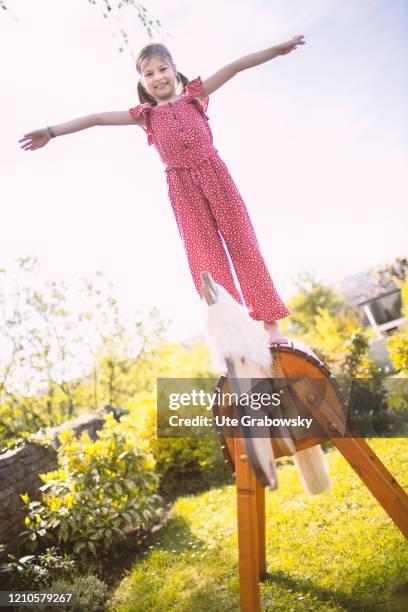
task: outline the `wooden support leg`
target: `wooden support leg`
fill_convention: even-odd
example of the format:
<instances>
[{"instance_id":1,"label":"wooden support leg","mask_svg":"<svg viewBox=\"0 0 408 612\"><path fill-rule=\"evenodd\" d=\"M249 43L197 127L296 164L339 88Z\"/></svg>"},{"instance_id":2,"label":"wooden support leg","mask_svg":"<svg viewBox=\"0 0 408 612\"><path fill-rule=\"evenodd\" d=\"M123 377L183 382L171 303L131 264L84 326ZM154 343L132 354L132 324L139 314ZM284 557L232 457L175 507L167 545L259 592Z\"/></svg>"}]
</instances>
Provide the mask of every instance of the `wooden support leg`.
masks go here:
<instances>
[{"instance_id":1,"label":"wooden support leg","mask_svg":"<svg viewBox=\"0 0 408 612\"><path fill-rule=\"evenodd\" d=\"M350 437L350 432L344 431L346 437L330 438L333 443L343 455L403 534L408 538L408 496L366 442L360 437ZM328 434L335 429L342 432L342 425L341 420L326 400L319 396L309 380L305 379L292 385L297 391L304 404L308 406L312 414Z\"/></svg>"},{"instance_id":2,"label":"wooden support leg","mask_svg":"<svg viewBox=\"0 0 408 612\"><path fill-rule=\"evenodd\" d=\"M333 438L332 441L358 475L381 505L403 534L408 538L408 497L392 475L383 464L366 442L361 438Z\"/></svg>"},{"instance_id":3,"label":"wooden support leg","mask_svg":"<svg viewBox=\"0 0 408 612\"><path fill-rule=\"evenodd\" d=\"M265 490L257 478L256 480L256 503L257 507L258 529L259 562L260 579L264 578L266 574L266 544L265 521Z\"/></svg>"},{"instance_id":4,"label":"wooden support leg","mask_svg":"<svg viewBox=\"0 0 408 612\"><path fill-rule=\"evenodd\" d=\"M247 459L243 439L237 436L235 440L235 456L237 504L239 562L240 592L240 606L241 612L260 612L260 594L259 581L260 577L258 515L257 500L261 496L257 496L257 479Z\"/></svg>"}]
</instances>

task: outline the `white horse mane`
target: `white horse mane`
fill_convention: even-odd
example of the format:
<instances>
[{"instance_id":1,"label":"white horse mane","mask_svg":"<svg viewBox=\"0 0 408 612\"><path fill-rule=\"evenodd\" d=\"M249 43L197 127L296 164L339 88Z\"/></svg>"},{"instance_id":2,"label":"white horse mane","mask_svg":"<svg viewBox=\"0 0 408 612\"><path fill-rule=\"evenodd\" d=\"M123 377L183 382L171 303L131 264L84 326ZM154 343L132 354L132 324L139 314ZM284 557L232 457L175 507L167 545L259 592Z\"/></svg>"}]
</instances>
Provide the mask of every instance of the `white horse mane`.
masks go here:
<instances>
[{"instance_id":1,"label":"white horse mane","mask_svg":"<svg viewBox=\"0 0 408 612\"><path fill-rule=\"evenodd\" d=\"M272 375L272 356L269 348L256 322L250 318L246 310L219 285L213 282L216 289L216 301L209 305L203 300L205 308L205 326L206 338L211 350L213 369L226 372L227 368L227 359L233 363L237 377L242 379L263 378ZM306 492L312 495L329 490L331 485L328 470L327 459L319 445L294 453L294 460ZM295 346L311 351L304 345L297 342Z\"/></svg>"}]
</instances>

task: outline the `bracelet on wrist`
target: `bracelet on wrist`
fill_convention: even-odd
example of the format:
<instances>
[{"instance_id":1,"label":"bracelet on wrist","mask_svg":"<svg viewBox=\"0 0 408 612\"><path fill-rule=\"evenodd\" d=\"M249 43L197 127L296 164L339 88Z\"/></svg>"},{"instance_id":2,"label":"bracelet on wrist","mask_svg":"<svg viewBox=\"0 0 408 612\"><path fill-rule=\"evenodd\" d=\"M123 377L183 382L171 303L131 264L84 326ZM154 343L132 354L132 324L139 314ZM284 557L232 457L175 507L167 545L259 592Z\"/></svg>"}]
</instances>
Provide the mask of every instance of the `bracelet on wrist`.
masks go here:
<instances>
[{"instance_id":1,"label":"bracelet on wrist","mask_svg":"<svg viewBox=\"0 0 408 612\"><path fill-rule=\"evenodd\" d=\"M47 126L47 130L50 137L51 138L55 138L55 136L56 136L54 131L52 127L53 126Z\"/></svg>"}]
</instances>

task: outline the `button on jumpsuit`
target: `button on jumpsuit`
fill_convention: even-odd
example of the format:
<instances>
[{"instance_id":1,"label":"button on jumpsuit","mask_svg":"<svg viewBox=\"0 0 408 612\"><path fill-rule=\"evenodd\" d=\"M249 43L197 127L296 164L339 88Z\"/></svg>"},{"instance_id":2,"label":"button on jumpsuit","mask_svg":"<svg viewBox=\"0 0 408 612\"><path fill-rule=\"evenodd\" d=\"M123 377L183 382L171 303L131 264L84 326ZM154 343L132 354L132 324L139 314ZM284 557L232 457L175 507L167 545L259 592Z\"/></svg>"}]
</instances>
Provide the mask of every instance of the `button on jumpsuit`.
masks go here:
<instances>
[{"instance_id":1,"label":"button on jumpsuit","mask_svg":"<svg viewBox=\"0 0 408 612\"><path fill-rule=\"evenodd\" d=\"M145 122L141 126L147 134L148 144L154 144L165 166L169 196L178 227L185 249L194 283L199 294L203 298L200 275L201 271L208 271L216 282L222 286L242 305L242 299L234 281L224 243L227 248L239 282L243 297L251 318L267 322L280 319L289 315L290 311L280 299L260 251L256 236L244 203L225 165L214 146L206 112L209 98L201 102L202 80L198 77L188 83L181 98L174 102L156 106L145 103L128 110L132 117L143 117Z\"/></svg>"}]
</instances>

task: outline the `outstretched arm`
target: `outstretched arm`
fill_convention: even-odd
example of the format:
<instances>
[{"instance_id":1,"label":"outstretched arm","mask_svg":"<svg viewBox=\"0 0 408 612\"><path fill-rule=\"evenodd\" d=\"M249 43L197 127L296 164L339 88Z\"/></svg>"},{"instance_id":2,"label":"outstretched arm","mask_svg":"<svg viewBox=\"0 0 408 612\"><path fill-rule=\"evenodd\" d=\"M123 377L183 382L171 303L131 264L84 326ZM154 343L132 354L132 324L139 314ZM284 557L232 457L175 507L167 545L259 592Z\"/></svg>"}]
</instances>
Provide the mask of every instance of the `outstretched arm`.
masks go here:
<instances>
[{"instance_id":1,"label":"outstretched arm","mask_svg":"<svg viewBox=\"0 0 408 612\"><path fill-rule=\"evenodd\" d=\"M290 41L265 49L261 51L244 56L233 62L225 66L206 79L203 83L202 93L200 97L203 99L207 96L215 91L239 72L266 62L278 56L288 54L299 46L305 44L303 35L293 37Z\"/></svg>"},{"instance_id":2,"label":"outstretched arm","mask_svg":"<svg viewBox=\"0 0 408 612\"><path fill-rule=\"evenodd\" d=\"M100 125L129 125L142 123L143 117L134 118L130 116L129 111L114 111L112 112L107 112L92 114L76 118L61 124L52 126L50 130L46 128L35 130L26 134L19 141L23 150L34 150L42 147L49 142L52 137L61 136Z\"/></svg>"}]
</instances>

